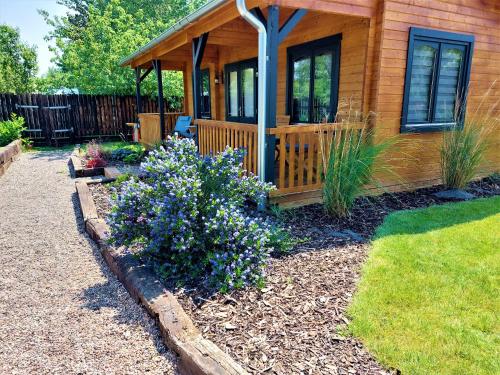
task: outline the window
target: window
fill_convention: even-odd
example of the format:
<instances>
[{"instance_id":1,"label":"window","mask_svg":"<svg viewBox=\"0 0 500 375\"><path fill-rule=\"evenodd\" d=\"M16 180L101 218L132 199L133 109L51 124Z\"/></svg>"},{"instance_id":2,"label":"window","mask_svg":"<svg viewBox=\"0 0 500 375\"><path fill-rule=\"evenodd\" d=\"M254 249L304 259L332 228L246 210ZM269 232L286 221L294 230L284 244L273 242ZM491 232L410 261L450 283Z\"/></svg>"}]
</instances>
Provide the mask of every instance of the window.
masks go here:
<instances>
[{"instance_id":1,"label":"window","mask_svg":"<svg viewBox=\"0 0 500 375\"><path fill-rule=\"evenodd\" d=\"M198 117L204 119L211 119L211 108L210 85L210 69L203 69L200 73L200 77L199 81L200 87L200 94L199 98L200 102L198 107L199 115Z\"/></svg>"},{"instance_id":2,"label":"window","mask_svg":"<svg viewBox=\"0 0 500 375\"><path fill-rule=\"evenodd\" d=\"M336 115L338 99L338 89L340 54L340 46L341 34L288 48L288 112L293 123L316 123L333 121Z\"/></svg>"},{"instance_id":3,"label":"window","mask_svg":"<svg viewBox=\"0 0 500 375\"><path fill-rule=\"evenodd\" d=\"M423 131L444 129L455 125L462 120L465 112L465 102L470 72L470 67L474 40L474 36L416 28L410 29L402 118L402 131Z\"/></svg>"},{"instance_id":4,"label":"window","mask_svg":"<svg viewBox=\"0 0 500 375\"><path fill-rule=\"evenodd\" d=\"M247 123L256 123L257 117L257 59L253 59L225 65L225 85L226 107L226 120Z\"/></svg>"}]
</instances>

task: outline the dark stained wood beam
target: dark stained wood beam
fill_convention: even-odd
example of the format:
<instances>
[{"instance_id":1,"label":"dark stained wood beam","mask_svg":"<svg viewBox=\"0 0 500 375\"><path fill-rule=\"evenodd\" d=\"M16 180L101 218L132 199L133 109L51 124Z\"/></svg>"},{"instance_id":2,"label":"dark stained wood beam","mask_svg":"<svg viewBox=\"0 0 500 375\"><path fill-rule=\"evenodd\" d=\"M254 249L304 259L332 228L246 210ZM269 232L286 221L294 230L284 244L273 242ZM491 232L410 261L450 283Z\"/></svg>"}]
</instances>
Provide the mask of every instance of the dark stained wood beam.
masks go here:
<instances>
[{"instance_id":1,"label":"dark stained wood beam","mask_svg":"<svg viewBox=\"0 0 500 375\"><path fill-rule=\"evenodd\" d=\"M265 121L266 129L276 128L277 100L278 55L279 39L279 12L280 8L277 6L270 6L268 9L268 16L265 24L267 32L266 69L266 88L267 94L266 100L267 112ZM275 153L276 137L271 134L266 134L266 140L265 144L266 150L266 154L265 181L270 182L274 182L275 178Z\"/></svg>"},{"instance_id":2,"label":"dark stained wood beam","mask_svg":"<svg viewBox=\"0 0 500 375\"><path fill-rule=\"evenodd\" d=\"M200 74L200 67L203 57L208 38L209 33L204 33L198 38L194 38L192 42L193 72L193 110L195 119L199 118L200 82L199 84Z\"/></svg>"},{"instance_id":3,"label":"dark stained wood beam","mask_svg":"<svg viewBox=\"0 0 500 375\"><path fill-rule=\"evenodd\" d=\"M164 107L163 88L162 77L161 60L153 60L153 66L156 72L157 79L158 93L158 106L160 121L160 139L163 140L165 136L165 121L164 114L165 112Z\"/></svg>"},{"instance_id":4,"label":"dark stained wood beam","mask_svg":"<svg viewBox=\"0 0 500 375\"><path fill-rule=\"evenodd\" d=\"M136 109L137 119L138 121L138 116L142 111L141 90L140 92L141 74L141 70L140 66L135 68L136 82Z\"/></svg>"},{"instance_id":5,"label":"dark stained wood beam","mask_svg":"<svg viewBox=\"0 0 500 375\"><path fill-rule=\"evenodd\" d=\"M256 7L250 10L250 12L256 17L265 25L267 24L267 20L262 11L259 7Z\"/></svg>"},{"instance_id":6,"label":"dark stained wood beam","mask_svg":"<svg viewBox=\"0 0 500 375\"><path fill-rule=\"evenodd\" d=\"M140 82L142 82L149 74L153 69L153 66L150 66L140 77Z\"/></svg>"},{"instance_id":7,"label":"dark stained wood beam","mask_svg":"<svg viewBox=\"0 0 500 375\"><path fill-rule=\"evenodd\" d=\"M285 22L279 31L279 36L278 38L280 44L295 27L300 21L307 13L307 9L296 9L291 15Z\"/></svg>"}]
</instances>

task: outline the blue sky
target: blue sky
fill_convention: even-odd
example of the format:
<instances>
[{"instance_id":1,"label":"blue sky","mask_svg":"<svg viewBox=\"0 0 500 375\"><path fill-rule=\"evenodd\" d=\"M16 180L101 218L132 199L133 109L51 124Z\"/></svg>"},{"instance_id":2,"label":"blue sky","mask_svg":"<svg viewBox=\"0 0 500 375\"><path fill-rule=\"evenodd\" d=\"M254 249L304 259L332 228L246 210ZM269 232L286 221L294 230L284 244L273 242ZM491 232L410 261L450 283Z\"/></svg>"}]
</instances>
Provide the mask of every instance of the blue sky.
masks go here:
<instances>
[{"instance_id":1,"label":"blue sky","mask_svg":"<svg viewBox=\"0 0 500 375\"><path fill-rule=\"evenodd\" d=\"M52 56L48 48L48 43L44 41L44 37L50 30L44 21L42 17L38 14L37 9L42 9L46 10L52 15L64 15L66 8L57 4L55 0L0 0L0 23L5 24L19 28L22 40L32 45L37 45L39 69L39 75L45 73L51 64L50 60Z\"/></svg>"}]
</instances>

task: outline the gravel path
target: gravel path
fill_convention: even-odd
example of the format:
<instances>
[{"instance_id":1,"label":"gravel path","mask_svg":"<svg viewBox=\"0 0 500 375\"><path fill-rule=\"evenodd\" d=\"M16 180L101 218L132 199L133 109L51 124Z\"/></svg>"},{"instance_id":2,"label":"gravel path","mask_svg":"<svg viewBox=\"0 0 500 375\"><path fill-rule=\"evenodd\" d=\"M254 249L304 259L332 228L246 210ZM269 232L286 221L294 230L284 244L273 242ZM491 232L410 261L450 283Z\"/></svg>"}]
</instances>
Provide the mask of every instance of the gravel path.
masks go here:
<instances>
[{"instance_id":1,"label":"gravel path","mask_svg":"<svg viewBox=\"0 0 500 375\"><path fill-rule=\"evenodd\" d=\"M140 306L136 304L108 269L95 245L84 234L73 182L69 177L67 165L68 153L56 152L24 153L0 179L0 374L129 374L176 374L175 357L163 344L154 322Z\"/></svg>"}]
</instances>

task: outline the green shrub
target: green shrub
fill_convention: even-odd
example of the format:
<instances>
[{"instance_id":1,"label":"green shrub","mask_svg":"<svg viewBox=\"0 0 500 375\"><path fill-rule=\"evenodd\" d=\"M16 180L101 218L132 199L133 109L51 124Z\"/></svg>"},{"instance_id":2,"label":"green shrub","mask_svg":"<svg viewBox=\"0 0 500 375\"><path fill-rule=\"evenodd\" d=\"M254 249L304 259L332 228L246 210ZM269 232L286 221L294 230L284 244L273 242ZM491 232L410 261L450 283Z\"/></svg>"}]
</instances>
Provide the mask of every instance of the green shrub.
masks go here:
<instances>
[{"instance_id":1,"label":"green shrub","mask_svg":"<svg viewBox=\"0 0 500 375\"><path fill-rule=\"evenodd\" d=\"M121 161L128 164L135 164L140 162L143 158L145 154L145 149L142 145L138 144L130 144L116 149L111 152L110 158L114 160Z\"/></svg>"},{"instance_id":2,"label":"green shrub","mask_svg":"<svg viewBox=\"0 0 500 375\"><path fill-rule=\"evenodd\" d=\"M490 125L496 121L495 119L482 118L484 119L466 120L464 126L457 126L450 130L443 133L443 139L440 151L440 163L442 182L448 188L461 189L465 188L475 175L484 159L488 144L488 136L492 127Z\"/></svg>"},{"instance_id":3,"label":"green shrub","mask_svg":"<svg viewBox=\"0 0 500 375\"><path fill-rule=\"evenodd\" d=\"M113 193L112 208L108 221L111 231L110 241L117 246L137 246L143 249L143 254L151 259L164 277L183 278L197 278L207 281L224 292L250 285L262 285L267 259L272 251L286 252L286 247L290 242L288 234L266 218L254 211L256 204L265 198L273 186L261 182L253 175L244 176L242 168L244 151L228 148L217 155L204 157L199 155L193 140L169 137L164 146L149 153L141 167L144 176L143 180L131 179L125 182Z\"/></svg>"},{"instance_id":4,"label":"green shrub","mask_svg":"<svg viewBox=\"0 0 500 375\"><path fill-rule=\"evenodd\" d=\"M0 122L0 147L6 146L11 142L17 139L21 138L22 133L25 129L24 124L24 118L15 114L11 114L11 120Z\"/></svg>"},{"instance_id":5,"label":"green shrub","mask_svg":"<svg viewBox=\"0 0 500 375\"><path fill-rule=\"evenodd\" d=\"M374 173L383 166L376 163L380 155L386 151L390 146L395 144L395 139L388 140L378 143L373 143L374 134L365 124L361 129L345 126L343 130L338 129L327 133L320 131L320 142L323 161L323 176L324 180L323 193L323 200L326 211L333 216L343 217L348 215L356 198L365 193L365 186L375 182Z\"/></svg>"}]
</instances>

